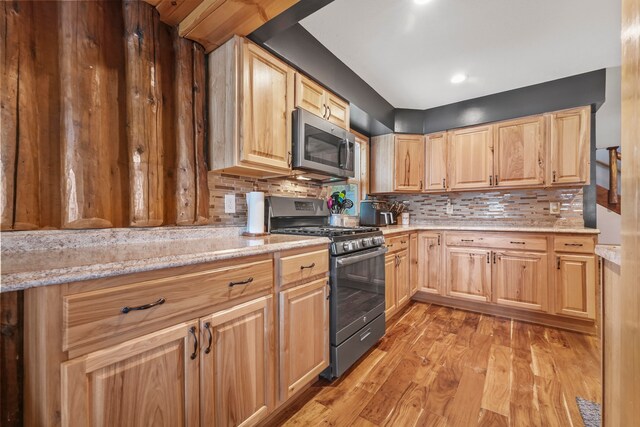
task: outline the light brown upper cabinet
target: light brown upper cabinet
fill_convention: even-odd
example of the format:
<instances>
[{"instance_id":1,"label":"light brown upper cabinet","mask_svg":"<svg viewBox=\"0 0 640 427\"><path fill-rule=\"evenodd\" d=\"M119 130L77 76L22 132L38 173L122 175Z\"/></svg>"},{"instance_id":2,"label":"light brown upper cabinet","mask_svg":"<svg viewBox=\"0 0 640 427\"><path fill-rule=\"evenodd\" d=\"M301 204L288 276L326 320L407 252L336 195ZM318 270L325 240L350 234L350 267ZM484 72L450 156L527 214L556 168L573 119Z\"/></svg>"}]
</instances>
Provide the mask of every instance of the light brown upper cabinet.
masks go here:
<instances>
[{"instance_id":1,"label":"light brown upper cabinet","mask_svg":"<svg viewBox=\"0 0 640 427\"><path fill-rule=\"evenodd\" d=\"M297 72L295 78L295 106L302 108L339 126L345 129L350 129L349 107L349 103L341 99L320 85L309 78Z\"/></svg>"},{"instance_id":2,"label":"light brown upper cabinet","mask_svg":"<svg viewBox=\"0 0 640 427\"><path fill-rule=\"evenodd\" d=\"M420 135L390 134L371 138L371 161L372 165L371 180L371 193L402 192L421 192L424 188L424 137Z\"/></svg>"},{"instance_id":3,"label":"light brown upper cabinet","mask_svg":"<svg viewBox=\"0 0 640 427\"><path fill-rule=\"evenodd\" d=\"M294 70L286 64L247 40L239 37L235 37L209 55L209 164L211 169L247 176L280 176L289 175L291 171L292 113L294 106Z\"/></svg>"},{"instance_id":4,"label":"light brown upper cabinet","mask_svg":"<svg viewBox=\"0 0 640 427\"><path fill-rule=\"evenodd\" d=\"M445 191L447 187L448 176L447 151L447 136L446 132L425 135L425 150L426 154L425 165L425 191Z\"/></svg>"},{"instance_id":5,"label":"light brown upper cabinet","mask_svg":"<svg viewBox=\"0 0 640 427\"><path fill-rule=\"evenodd\" d=\"M495 124L494 145L494 177L493 184L497 187L544 186L545 142L545 120L543 116L534 116L515 120L502 122Z\"/></svg>"},{"instance_id":6,"label":"light brown upper cabinet","mask_svg":"<svg viewBox=\"0 0 640 427\"><path fill-rule=\"evenodd\" d=\"M590 137L591 133L590 114L590 106L552 113L548 115L550 124L550 131L549 146L550 154L548 182L553 186L580 184L589 184L590 178Z\"/></svg>"},{"instance_id":7,"label":"light brown upper cabinet","mask_svg":"<svg viewBox=\"0 0 640 427\"><path fill-rule=\"evenodd\" d=\"M493 186L493 157L492 153L493 143L493 126L488 125L449 131L449 158L451 166L450 177L450 190L460 190L486 188Z\"/></svg>"}]
</instances>

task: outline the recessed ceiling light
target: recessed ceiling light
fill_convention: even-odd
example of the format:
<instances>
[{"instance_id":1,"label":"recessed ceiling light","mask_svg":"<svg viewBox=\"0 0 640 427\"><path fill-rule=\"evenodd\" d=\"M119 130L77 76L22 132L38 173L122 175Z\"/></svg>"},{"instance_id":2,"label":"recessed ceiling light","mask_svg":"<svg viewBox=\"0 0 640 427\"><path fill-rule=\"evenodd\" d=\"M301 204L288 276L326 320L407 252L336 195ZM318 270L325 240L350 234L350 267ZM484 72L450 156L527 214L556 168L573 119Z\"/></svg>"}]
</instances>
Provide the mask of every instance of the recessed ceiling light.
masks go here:
<instances>
[{"instance_id":1,"label":"recessed ceiling light","mask_svg":"<svg viewBox=\"0 0 640 427\"><path fill-rule=\"evenodd\" d=\"M467 79L467 75L462 73L458 73L458 74L453 75L450 81L454 84L458 84L463 82Z\"/></svg>"},{"instance_id":2,"label":"recessed ceiling light","mask_svg":"<svg viewBox=\"0 0 640 427\"><path fill-rule=\"evenodd\" d=\"M432 0L414 0L414 4L415 3L420 5L425 4L431 1Z\"/></svg>"}]
</instances>

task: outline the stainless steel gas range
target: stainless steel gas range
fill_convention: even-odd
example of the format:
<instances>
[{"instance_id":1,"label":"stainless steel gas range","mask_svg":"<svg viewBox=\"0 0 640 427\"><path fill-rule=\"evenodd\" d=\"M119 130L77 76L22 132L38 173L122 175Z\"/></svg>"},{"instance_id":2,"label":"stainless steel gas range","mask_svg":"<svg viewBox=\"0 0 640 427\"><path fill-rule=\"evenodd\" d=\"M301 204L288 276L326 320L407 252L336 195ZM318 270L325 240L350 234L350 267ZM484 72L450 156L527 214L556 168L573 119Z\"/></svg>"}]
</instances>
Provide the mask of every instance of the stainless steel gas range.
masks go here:
<instances>
[{"instance_id":1,"label":"stainless steel gas range","mask_svg":"<svg viewBox=\"0 0 640 427\"><path fill-rule=\"evenodd\" d=\"M332 379L340 376L385 334L385 274L384 263L387 250L384 246L384 237L379 229L372 227L328 227L329 212L323 199L315 199L276 197L268 197L266 206L268 226L270 233L324 236L331 240L330 251L330 329L331 361L329 368L322 374L325 378Z\"/></svg>"}]
</instances>

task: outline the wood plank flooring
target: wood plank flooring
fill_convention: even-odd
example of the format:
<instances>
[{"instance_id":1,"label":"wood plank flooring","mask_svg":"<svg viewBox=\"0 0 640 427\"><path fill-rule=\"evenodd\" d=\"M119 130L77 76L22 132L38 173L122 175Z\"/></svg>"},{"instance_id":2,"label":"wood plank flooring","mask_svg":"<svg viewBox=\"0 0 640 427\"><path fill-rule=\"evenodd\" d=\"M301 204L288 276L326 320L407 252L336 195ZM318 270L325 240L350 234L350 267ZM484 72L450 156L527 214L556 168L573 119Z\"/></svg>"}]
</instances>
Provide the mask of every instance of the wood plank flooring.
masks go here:
<instances>
[{"instance_id":1,"label":"wood plank flooring","mask_svg":"<svg viewBox=\"0 0 640 427\"><path fill-rule=\"evenodd\" d=\"M340 379L333 382L318 381L270 424L281 426L473 426L583 426L575 400L577 396L601 403L600 366L600 351L597 337L589 336L521 322L416 302L392 320L386 336Z\"/></svg>"}]
</instances>

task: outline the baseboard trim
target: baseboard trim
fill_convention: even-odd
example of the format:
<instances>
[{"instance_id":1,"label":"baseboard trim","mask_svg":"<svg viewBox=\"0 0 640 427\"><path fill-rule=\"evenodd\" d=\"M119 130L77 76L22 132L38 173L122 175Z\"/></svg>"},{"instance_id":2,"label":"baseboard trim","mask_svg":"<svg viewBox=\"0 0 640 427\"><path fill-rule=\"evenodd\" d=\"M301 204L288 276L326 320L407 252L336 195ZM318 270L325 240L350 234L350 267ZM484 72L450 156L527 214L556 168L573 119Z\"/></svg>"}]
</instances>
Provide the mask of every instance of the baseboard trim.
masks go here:
<instances>
[{"instance_id":1,"label":"baseboard trim","mask_svg":"<svg viewBox=\"0 0 640 427\"><path fill-rule=\"evenodd\" d=\"M530 312L513 308L484 303L480 303L452 298L420 291L413 296L413 300L427 303L486 314L514 319L520 321L528 322L593 335L597 335L597 325L596 321L576 319L543 313Z\"/></svg>"}]
</instances>

